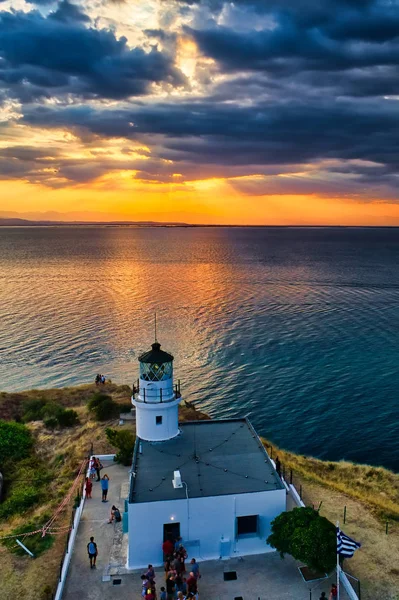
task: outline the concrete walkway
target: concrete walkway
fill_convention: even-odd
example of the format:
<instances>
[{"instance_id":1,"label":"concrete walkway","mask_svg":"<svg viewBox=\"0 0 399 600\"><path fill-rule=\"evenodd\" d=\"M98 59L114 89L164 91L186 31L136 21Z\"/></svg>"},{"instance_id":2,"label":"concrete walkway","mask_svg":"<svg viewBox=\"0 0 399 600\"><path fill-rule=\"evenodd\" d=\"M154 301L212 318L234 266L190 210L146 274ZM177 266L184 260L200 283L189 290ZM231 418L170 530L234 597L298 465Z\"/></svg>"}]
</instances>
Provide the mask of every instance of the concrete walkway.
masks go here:
<instances>
[{"instance_id":1,"label":"concrete walkway","mask_svg":"<svg viewBox=\"0 0 399 600\"><path fill-rule=\"evenodd\" d=\"M109 582L103 582L103 575L107 575L115 553L115 545L120 545L121 539L121 525L108 524L111 507L114 503L123 514L124 510L124 501L128 494L129 476L129 467L125 467L110 461L102 461L104 466L101 474L107 473L110 479L107 504L101 502L101 484L93 480L92 498L85 501L82 517L79 526L62 600L90 600L102 598L118 598L133 597L115 594L116 587ZM97 568L91 571L87 551L87 545L92 535L98 547Z\"/></svg>"}]
</instances>

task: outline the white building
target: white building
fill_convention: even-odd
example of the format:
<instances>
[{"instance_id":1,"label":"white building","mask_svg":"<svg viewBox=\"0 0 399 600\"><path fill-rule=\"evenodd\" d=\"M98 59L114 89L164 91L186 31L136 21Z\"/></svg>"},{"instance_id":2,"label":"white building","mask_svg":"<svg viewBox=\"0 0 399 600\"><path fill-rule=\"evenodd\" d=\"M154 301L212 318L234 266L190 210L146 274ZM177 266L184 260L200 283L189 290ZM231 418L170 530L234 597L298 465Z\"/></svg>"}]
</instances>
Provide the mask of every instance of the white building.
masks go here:
<instances>
[{"instance_id":1,"label":"white building","mask_svg":"<svg viewBox=\"0 0 399 600\"><path fill-rule=\"evenodd\" d=\"M286 509L286 491L254 429L246 418L178 423L178 405L181 399L179 386L173 386L173 356L161 350L157 342L152 345L152 350L140 356L140 378L138 386L134 386L132 402L136 408L137 437L133 460L128 509L129 546L127 568L144 568L150 563L160 566L163 562L162 543L168 538L181 537L190 557L202 560L263 553L271 550L266 544L271 521Z\"/></svg>"}]
</instances>

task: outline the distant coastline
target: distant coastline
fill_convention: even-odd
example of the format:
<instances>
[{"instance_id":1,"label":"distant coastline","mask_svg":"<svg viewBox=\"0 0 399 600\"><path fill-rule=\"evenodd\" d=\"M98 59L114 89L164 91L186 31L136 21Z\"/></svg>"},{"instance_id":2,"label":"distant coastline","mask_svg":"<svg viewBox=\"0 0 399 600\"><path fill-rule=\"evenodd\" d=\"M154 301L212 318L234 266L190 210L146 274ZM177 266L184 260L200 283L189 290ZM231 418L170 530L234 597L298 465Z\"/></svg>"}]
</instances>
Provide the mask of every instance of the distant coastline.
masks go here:
<instances>
[{"instance_id":1,"label":"distant coastline","mask_svg":"<svg viewBox=\"0 0 399 600\"><path fill-rule=\"evenodd\" d=\"M194 224L175 222L137 221L67 221L33 220L14 218L0 218L0 227L59 227L74 228L94 227L159 228L258 228L281 229L293 228L296 229L347 229L394 229L399 228L399 225L340 225L284 224L280 225L266 224Z\"/></svg>"}]
</instances>

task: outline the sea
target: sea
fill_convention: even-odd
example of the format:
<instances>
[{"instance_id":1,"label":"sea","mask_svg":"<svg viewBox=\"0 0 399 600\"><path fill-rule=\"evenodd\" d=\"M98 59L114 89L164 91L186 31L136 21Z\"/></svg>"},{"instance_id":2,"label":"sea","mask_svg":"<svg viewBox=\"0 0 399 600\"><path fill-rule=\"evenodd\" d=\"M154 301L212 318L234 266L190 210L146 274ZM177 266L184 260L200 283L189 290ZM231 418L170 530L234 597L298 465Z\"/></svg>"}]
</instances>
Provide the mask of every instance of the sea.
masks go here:
<instances>
[{"instance_id":1,"label":"sea","mask_svg":"<svg viewBox=\"0 0 399 600\"><path fill-rule=\"evenodd\" d=\"M163 348L174 355L175 380L180 379L183 398L215 418L248 416L259 433L284 449L329 460L350 460L399 470L399 228L195 227L102 227L44 227L0 228L0 391L12 391L65 386L92 382L99 371L117 383L131 384L138 376L138 356L154 342L154 318L157 314L157 337Z\"/></svg>"}]
</instances>

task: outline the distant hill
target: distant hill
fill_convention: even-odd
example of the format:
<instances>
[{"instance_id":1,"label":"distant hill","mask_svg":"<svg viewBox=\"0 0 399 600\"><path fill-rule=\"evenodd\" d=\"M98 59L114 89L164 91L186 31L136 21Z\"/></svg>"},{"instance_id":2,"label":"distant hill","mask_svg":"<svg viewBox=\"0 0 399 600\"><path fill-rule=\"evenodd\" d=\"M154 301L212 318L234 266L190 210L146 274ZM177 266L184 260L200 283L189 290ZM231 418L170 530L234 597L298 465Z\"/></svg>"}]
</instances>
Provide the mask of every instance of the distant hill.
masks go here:
<instances>
[{"instance_id":1,"label":"distant hill","mask_svg":"<svg viewBox=\"0 0 399 600\"><path fill-rule=\"evenodd\" d=\"M66 226L74 227L79 226L117 226L148 227L190 227L191 225L185 223L173 222L169 222L139 221L120 221L100 222L91 221L93 222L81 221L52 221L48 220L38 221L16 218L0 218L0 226L61 226L65 227Z\"/></svg>"}]
</instances>

